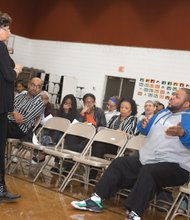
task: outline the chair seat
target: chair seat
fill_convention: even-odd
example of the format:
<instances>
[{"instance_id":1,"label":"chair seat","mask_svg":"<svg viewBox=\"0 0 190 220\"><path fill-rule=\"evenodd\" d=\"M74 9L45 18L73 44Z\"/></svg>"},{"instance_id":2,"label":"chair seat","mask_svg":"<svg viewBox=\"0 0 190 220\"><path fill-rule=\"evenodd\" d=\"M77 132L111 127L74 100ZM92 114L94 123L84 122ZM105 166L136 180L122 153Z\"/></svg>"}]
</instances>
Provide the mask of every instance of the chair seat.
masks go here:
<instances>
[{"instance_id":1,"label":"chair seat","mask_svg":"<svg viewBox=\"0 0 190 220\"><path fill-rule=\"evenodd\" d=\"M184 194L189 194L190 196L190 187L189 189L188 185L183 185L185 186L180 186L180 190L179 188L180 192L186 193Z\"/></svg>"},{"instance_id":2,"label":"chair seat","mask_svg":"<svg viewBox=\"0 0 190 220\"><path fill-rule=\"evenodd\" d=\"M92 157L75 157L74 155L73 160L75 161L83 164L92 166L105 168L106 167L110 164L111 161L109 161L105 159L94 157L90 156Z\"/></svg>"},{"instance_id":3,"label":"chair seat","mask_svg":"<svg viewBox=\"0 0 190 220\"><path fill-rule=\"evenodd\" d=\"M8 137L7 142L16 144L21 143L21 140L19 139L13 138L9 138Z\"/></svg>"},{"instance_id":4,"label":"chair seat","mask_svg":"<svg viewBox=\"0 0 190 220\"><path fill-rule=\"evenodd\" d=\"M54 149L46 148L46 146L43 150L45 154L51 155L56 157L63 158L71 159L75 156L79 156L80 154L81 153L71 151L69 150L62 150L62 153L60 150L56 150L53 148Z\"/></svg>"},{"instance_id":5,"label":"chair seat","mask_svg":"<svg viewBox=\"0 0 190 220\"><path fill-rule=\"evenodd\" d=\"M23 146L34 149L39 150L44 150L45 146L41 145L37 145L30 142L22 142L22 146Z\"/></svg>"}]
</instances>

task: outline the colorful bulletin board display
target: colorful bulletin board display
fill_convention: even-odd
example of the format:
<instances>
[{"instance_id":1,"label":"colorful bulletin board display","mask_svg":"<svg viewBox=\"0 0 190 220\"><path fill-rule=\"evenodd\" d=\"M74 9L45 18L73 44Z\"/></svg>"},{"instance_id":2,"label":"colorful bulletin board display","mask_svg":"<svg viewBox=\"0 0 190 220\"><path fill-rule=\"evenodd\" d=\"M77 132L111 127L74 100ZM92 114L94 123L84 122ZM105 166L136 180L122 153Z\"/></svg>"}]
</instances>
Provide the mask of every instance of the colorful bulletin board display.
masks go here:
<instances>
[{"instance_id":1,"label":"colorful bulletin board display","mask_svg":"<svg viewBox=\"0 0 190 220\"><path fill-rule=\"evenodd\" d=\"M186 83L172 81L158 80L154 79L140 78L137 91L137 95L140 96L145 96L149 98L162 99L168 100L173 93L178 89L183 87L186 88L190 88L190 84L186 84Z\"/></svg>"}]
</instances>

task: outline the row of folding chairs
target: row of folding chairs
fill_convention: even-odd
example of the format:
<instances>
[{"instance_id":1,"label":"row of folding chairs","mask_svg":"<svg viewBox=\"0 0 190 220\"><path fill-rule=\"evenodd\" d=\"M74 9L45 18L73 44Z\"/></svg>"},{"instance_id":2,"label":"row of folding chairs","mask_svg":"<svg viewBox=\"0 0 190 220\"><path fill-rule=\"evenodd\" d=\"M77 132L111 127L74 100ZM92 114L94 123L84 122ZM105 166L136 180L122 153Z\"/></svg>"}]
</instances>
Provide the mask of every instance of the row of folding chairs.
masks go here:
<instances>
[{"instance_id":1,"label":"row of folding chairs","mask_svg":"<svg viewBox=\"0 0 190 220\"><path fill-rule=\"evenodd\" d=\"M65 139L67 135L72 135L82 137L88 140L85 143L84 149L80 152L75 151L64 148L64 144L60 149L60 142L55 148L51 148L45 147L43 149L44 153L48 156L45 162L42 166L33 181L34 183L43 172L50 164L51 159L57 157L61 161L59 169L60 170L59 177L64 177L64 179L60 185L59 191L63 192L65 188L71 180L74 180L85 183L85 186L89 185L89 176L90 170L93 166L93 170L96 167L99 171L103 171L109 164L111 160L104 159L97 157L92 156L92 147L95 142L100 142L114 145L118 147L118 149L116 157L122 155L124 151L127 140L127 135L123 132L118 130L108 129L102 129L96 133L95 127L86 123L78 123L70 125L65 132L62 138L62 144L64 139ZM72 163L71 169L65 174L67 175L62 175L62 168L64 168L64 162L66 161ZM79 165L83 165L84 171L82 175L78 175L77 173ZM61 180L61 178L58 179Z\"/></svg>"},{"instance_id":2,"label":"row of folding chairs","mask_svg":"<svg viewBox=\"0 0 190 220\"><path fill-rule=\"evenodd\" d=\"M72 124L66 119L61 118L57 117L53 117L53 118L47 121L40 129L36 135L37 139L41 139L41 135L43 135L43 131L47 129L51 131L58 131L62 133L58 142L53 146L44 146L40 144L36 144L29 142L24 142L19 140L20 147L16 154L13 156L18 158L18 162L14 165L12 169L9 169L8 173L10 174L14 172L19 165L22 166L23 159L26 160L25 156L29 151L28 166L30 170L33 152L35 150L42 152L46 155L46 159L35 176L32 182L35 182L45 169L51 166L51 159L57 157L60 161L60 172L58 173L60 181L64 176L64 182L63 180L59 189L62 192L66 186L70 181L75 172L80 164L83 164L85 168L85 180L83 180L85 184L88 183L88 175L90 167L96 167L99 169L105 169L109 165L110 161L109 160L91 156L92 149L92 145L95 141L112 144L118 147L118 152L116 156L117 157L123 154L127 141L127 137L125 133L121 131L117 130L107 129L106 128L101 130L97 133L95 127L86 123L79 123ZM84 149L81 153L67 149L65 149L64 145L64 141L67 135L70 135L82 137L86 139ZM61 169L62 171L64 161L68 161L73 163L73 166L66 176L62 175ZM7 168L11 165L13 161L12 157L7 164ZM81 178L78 179L81 181Z\"/></svg>"}]
</instances>

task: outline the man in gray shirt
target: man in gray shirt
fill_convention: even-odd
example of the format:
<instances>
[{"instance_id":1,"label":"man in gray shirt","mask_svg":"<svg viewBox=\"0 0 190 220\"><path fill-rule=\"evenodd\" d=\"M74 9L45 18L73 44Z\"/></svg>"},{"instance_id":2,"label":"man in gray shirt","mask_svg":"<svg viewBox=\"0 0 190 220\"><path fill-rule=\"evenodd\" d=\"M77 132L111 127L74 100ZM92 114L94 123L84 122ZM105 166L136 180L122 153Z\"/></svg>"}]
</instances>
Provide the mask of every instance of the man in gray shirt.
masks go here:
<instances>
[{"instance_id":1,"label":"man in gray shirt","mask_svg":"<svg viewBox=\"0 0 190 220\"><path fill-rule=\"evenodd\" d=\"M126 216L125 220L140 220L145 210L157 191L163 188L161 187L178 186L184 184L189 179L190 163L190 99L190 89L184 88L180 88L170 99L167 108L154 115L151 119L143 118L138 124L138 130L143 134L147 136L146 139L145 144L139 152L139 157L131 156L117 158L112 162L102 177L95 187L92 196L82 201L73 201L71 204L75 209L88 210L96 212L101 212L103 208L101 201L116 193L120 189L128 188L132 189L124 204L127 210Z\"/></svg>"}]
</instances>

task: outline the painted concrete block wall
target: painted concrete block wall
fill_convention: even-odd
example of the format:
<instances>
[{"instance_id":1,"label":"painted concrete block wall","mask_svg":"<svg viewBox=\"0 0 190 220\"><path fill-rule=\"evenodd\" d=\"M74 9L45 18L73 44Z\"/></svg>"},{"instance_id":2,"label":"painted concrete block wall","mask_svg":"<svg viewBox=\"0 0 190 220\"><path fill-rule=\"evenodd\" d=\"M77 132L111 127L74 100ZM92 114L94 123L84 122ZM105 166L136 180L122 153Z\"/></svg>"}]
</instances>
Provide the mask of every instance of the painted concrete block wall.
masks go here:
<instances>
[{"instance_id":1,"label":"painted concrete block wall","mask_svg":"<svg viewBox=\"0 0 190 220\"><path fill-rule=\"evenodd\" d=\"M190 71L190 52L188 51L167 50L161 49L152 49L122 46L102 45L78 43L64 42L55 41L35 40L24 38L19 36L15 36L14 54L12 56L15 61L21 63L25 66L43 69L48 73L76 77L79 85L85 87L84 93L89 92L94 93L97 99L97 105L101 107L104 95L106 79L106 75L136 79L134 98L139 106L139 114L143 111L144 102L148 99L156 99L143 96L138 96L139 83L141 78L145 78L158 80L175 81L185 83L190 83L190 79L189 75ZM159 100L162 102L167 106L167 100Z\"/></svg>"}]
</instances>

